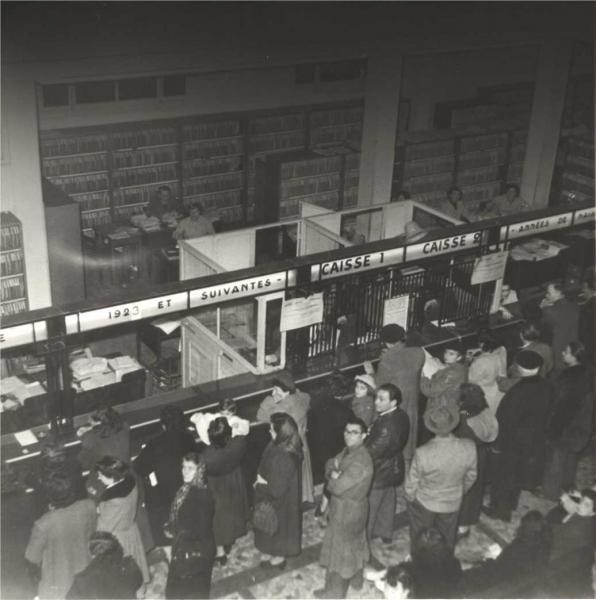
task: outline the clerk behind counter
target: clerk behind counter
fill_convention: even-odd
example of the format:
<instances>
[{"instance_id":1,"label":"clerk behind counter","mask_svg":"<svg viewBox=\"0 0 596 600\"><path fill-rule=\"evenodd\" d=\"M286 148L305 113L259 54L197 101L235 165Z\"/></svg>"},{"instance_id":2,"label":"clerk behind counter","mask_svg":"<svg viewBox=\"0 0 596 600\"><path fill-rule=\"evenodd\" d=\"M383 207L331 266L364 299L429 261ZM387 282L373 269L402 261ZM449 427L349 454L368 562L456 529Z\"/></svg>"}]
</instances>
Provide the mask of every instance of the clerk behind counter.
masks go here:
<instances>
[{"instance_id":1,"label":"clerk behind counter","mask_svg":"<svg viewBox=\"0 0 596 600\"><path fill-rule=\"evenodd\" d=\"M153 197L150 201L146 209L146 213L151 217L155 217L164 222L170 221L179 217L184 213L183 207L179 200L174 198L170 186L162 185L157 189L157 197Z\"/></svg>"},{"instance_id":2,"label":"clerk behind counter","mask_svg":"<svg viewBox=\"0 0 596 600\"><path fill-rule=\"evenodd\" d=\"M216 233L212 224L207 218L202 215L203 209L200 203L196 202L190 205L189 216L180 221L173 233L173 237L178 240L183 239L190 239Z\"/></svg>"}]
</instances>

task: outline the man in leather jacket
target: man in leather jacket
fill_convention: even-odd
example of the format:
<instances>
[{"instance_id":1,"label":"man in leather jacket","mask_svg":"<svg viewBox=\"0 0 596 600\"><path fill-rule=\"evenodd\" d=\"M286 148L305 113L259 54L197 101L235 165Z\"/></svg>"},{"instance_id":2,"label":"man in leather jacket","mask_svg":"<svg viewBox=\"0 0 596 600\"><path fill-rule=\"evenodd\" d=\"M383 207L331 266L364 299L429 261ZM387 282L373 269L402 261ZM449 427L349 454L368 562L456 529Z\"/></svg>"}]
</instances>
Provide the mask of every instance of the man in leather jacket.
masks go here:
<instances>
[{"instance_id":1,"label":"man in leather jacket","mask_svg":"<svg viewBox=\"0 0 596 600\"><path fill-rule=\"evenodd\" d=\"M374 476L369 499L369 514L367 530L369 541L381 536L385 543L391 543L396 503L395 487L401 485L404 479L405 471L403 452L409 433L409 420L407 415L399 406L402 398L400 390L394 384L388 383L381 386L376 390L375 407L378 416L372 423L369 434L365 443L374 463Z\"/></svg>"}]
</instances>

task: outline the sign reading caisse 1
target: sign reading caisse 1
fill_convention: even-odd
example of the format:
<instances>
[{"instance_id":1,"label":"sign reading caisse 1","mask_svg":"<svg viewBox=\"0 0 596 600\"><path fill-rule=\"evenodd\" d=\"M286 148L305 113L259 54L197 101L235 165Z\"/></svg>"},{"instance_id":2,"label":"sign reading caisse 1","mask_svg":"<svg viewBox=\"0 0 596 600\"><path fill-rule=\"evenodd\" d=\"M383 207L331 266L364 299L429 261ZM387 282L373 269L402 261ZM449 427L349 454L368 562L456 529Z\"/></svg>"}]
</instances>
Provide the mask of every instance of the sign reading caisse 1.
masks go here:
<instances>
[{"instance_id":1,"label":"sign reading caisse 1","mask_svg":"<svg viewBox=\"0 0 596 600\"><path fill-rule=\"evenodd\" d=\"M362 255L332 261L311 266L311 281L316 281L364 271L403 262L403 248L397 248L379 252L374 252Z\"/></svg>"}]
</instances>

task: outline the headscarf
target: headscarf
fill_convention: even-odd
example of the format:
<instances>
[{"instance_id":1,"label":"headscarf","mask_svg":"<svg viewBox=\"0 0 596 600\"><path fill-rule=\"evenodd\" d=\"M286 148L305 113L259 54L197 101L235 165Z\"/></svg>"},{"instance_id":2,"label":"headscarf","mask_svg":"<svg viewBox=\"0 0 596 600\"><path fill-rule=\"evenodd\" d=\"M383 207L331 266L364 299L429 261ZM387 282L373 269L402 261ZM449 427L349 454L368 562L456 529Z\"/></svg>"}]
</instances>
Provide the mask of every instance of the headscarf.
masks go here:
<instances>
[{"instance_id":1,"label":"headscarf","mask_svg":"<svg viewBox=\"0 0 596 600\"><path fill-rule=\"evenodd\" d=\"M172 502L168 524L170 528L174 527L177 521L179 511L192 487L201 488L206 488L205 478L206 479L205 473L206 467L205 463L201 460L197 466L197 471L191 482L184 482L177 491L175 496Z\"/></svg>"}]
</instances>

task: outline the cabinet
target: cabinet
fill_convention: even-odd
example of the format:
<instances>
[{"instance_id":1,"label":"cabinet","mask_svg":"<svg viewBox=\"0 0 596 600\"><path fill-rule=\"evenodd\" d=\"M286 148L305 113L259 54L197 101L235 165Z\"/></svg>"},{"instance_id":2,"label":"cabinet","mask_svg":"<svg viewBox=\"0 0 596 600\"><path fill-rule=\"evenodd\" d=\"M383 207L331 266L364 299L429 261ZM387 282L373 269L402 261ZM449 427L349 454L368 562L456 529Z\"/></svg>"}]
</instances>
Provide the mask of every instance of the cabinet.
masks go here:
<instances>
[{"instance_id":1,"label":"cabinet","mask_svg":"<svg viewBox=\"0 0 596 600\"><path fill-rule=\"evenodd\" d=\"M220 221L224 227L233 227L255 221L256 162L269 156L296 150L349 143L355 152L359 147L362 131L363 107L360 102L299 107L228 115L183 117L164 120L46 131L41 131L41 150L42 174L80 205L82 229L115 223L128 222L131 216L140 212L157 193L159 187L165 185L187 205L195 200L202 203L209 218ZM355 156L347 172L348 202L356 203L359 159Z\"/></svg>"},{"instance_id":2,"label":"cabinet","mask_svg":"<svg viewBox=\"0 0 596 600\"><path fill-rule=\"evenodd\" d=\"M594 164L595 152L593 139L581 138L574 135L561 140L557 161L557 165L554 180L552 200L557 203L562 202L568 202L594 200Z\"/></svg>"},{"instance_id":3,"label":"cabinet","mask_svg":"<svg viewBox=\"0 0 596 600\"><path fill-rule=\"evenodd\" d=\"M323 208L334 210L356 205L359 173L359 154L347 149L330 149L328 150L298 151L268 157L257 162L256 188L258 202L257 209L257 217L262 223L275 222L286 219L299 217L300 202L305 201Z\"/></svg>"},{"instance_id":4,"label":"cabinet","mask_svg":"<svg viewBox=\"0 0 596 600\"><path fill-rule=\"evenodd\" d=\"M0 213L0 288L1 292L0 315L5 316L28 311L28 304L25 259L23 244L22 226L20 220L9 211Z\"/></svg>"},{"instance_id":5,"label":"cabinet","mask_svg":"<svg viewBox=\"0 0 596 600\"><path fill-rule=\"evenodd\" d=\"M77 202L69 198L67 194L44 178L42 182L42 192L44 207L47 238L52 301L52 305L58 305L81 301L85 298L83 261L81 231L80 207Z\"/></svg>"}]
</instances>

